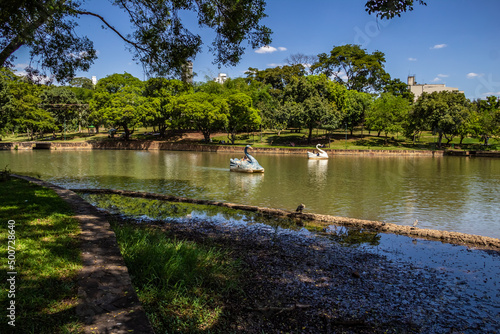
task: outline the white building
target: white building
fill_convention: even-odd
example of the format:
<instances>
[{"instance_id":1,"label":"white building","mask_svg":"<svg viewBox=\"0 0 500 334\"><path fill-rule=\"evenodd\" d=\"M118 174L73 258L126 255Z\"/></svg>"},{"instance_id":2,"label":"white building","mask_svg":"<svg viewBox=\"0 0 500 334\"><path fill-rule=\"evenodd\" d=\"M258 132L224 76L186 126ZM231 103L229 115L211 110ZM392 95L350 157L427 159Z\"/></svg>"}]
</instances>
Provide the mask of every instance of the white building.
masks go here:
<instances>
[{"instance_id":1,"label":"white building","mask_svg":"<svg viewBox=\"0 0 500 334\"><path fill-rule=\"evenodd\" d=\"M227 74L223 73L219 73L217 78L214 78L214 81L219 83L222 84L227 80Z\"/></svg>"},{"instance_id":2,"label":"white building","mask_svg":"<svg viewBox=\"0 0 500 334\"><path fill-rule=\"evenodd\" d=\"M412 76L408 76L408 82L407 82L409 90L415 95L414 100L416 101L424 92L429 93L443 91L455 91L460 93L464 93L463 92L458 90L460 89L451 87L446 87L445 84L417 84L415 80L415 76L414 75Z\"/></svg>"}]
</instances>

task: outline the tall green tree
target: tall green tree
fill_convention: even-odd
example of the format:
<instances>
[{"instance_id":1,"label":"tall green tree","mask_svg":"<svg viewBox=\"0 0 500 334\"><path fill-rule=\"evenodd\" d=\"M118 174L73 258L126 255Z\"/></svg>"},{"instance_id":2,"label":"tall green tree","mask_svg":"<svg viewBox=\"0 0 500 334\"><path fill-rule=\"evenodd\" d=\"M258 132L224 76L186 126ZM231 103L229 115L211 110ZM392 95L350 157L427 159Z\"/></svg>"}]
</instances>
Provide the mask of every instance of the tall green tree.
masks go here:
<instances>
[{"instance_id":1,"label":"tall green tree","mask_svg":"<svg viewBox=\"0 0 500 334\"><path fill-rule=\"evenodd\" d=\"M243 42L247 40L253 49L270 43L271 30L259 23L265 16L265 0L202 0L198 1L186 0L109 0L122 10L124 16L129 18L134 32L127 36L109 23L107 18L86 8L85 2L76 0L3 0L1 4L0 17L0 66L10 65L17 50L22 46L28 47L32 57L40 60L42 68L52 71L58 81L70 80L78 70L87 70L98 56L89 38L76 35L75 28L80 17L93 17L96 21L119 36L130 49L135 60L143 64L148 73L161 75L174 74L180 75L187 60L193 59L201 50L202 41L200 36L192 33L185 25L179 12L190 11L196 13L197 21L194 25L213 29L216 33L216 37L210 47L216 63L224 65L234 65L239 62L244 52Z\"/></svg>"},{"instance_id":2,"label":"tall green tree","mask_svg":"<svg viewBox=\"0 0 500 334\"><path fill-rule=\"evenodd\" d=\"M143 82L128 73L122 74L114 74L101 79L97 84L90 105L90 112L89 119L97 128L104 124L113 127L122 127L125 132L126 139L128 139L134 128L142 125L145 117L145 98L143 95Z\"/></svg>"},{"instance_id":3,"label":"tall green tree","mask_svg":"<svg viewBox=\"0 0 500 334\"><path fill-rule=\"evenodd\" d=\"M61 132L65 131L71 124L73 120L77 120L79 115L79 111L81 107L81 101L79 101L73 91L67 87L61 86L51 86L44 90L40 95L41 101L41 107L52 115L55 121L54 134L55 137L55 131L59 130Z\"/></svg>"},{"instance_id":4,"label":"tall green tree","mask_svg":"<svg viewBox=\"0 0 500 334\"><path fill-rule=\"evenodd\" d=\"M253 108L251 97L243 93L236 93L227 97L228 111L227 133L228 137L232 144L236 141L236 133L246 130L258 129L262 121L257 109Z\"/></svg>"},{"instance_id":5,"label":"tall green tree","mask_svg":"<svg viewBox=\"0 0 500 334\"><path fill-rule=\"evenodd\" d=\"M183 95L176 99L174 107L174 111L182 116L184 123L190 127L192 126L203 134L205 142L209 142L212 133L225 129L228 124L229 107L227 101L221 97L216 95L212 95L202 92L198 92L196 93Z\"/></svg>"},{"instance_id":6,"label":"tall green tree","mask_svg":"<svg viewBox=\"0 0 500 334\"><path fill-rule=\"evenodd\" d=\"M284 97L285 103L292 103L286 107L294 112L290 118L290 122L308 129L308 142L312 142L312 133L314 128L320 128L324 127L333 128L337 126L340 119L340 114L336 105L333 101L334 97L332 94L335 90L326 76L318 76L313 75L305 77L296 77L292 78L291 82L285 89Z\"/></svg>"},{"instance_id":7,"label":"tall green tree","mask_svg":"<svg viewBox=\"0 0 500 334\"><path fill-rule=\"evenodd\" d=\"M384 131L386 145L388 138L388 134L402 132L403 130L403 125L410 107L408 100L407 100L400 96L395 96L389 93L382 93L379 98L374 101L373 105L367 113L366 122L370 129L377 131L379 134Z\"/></svg>"},{"instance_id":8,"label":"tall green tree","mask_svg":"<svg viewBox=\"0 0 500 334\"><path fill-rule=\"evenodd\" d=\"M347 102L341 110L341 114L342 120L340 121L342 125L346 126L350 131L351 136L353 134L354 128L358 126L364 122L367 113L370 109L374 100L370 94L353 90L346 91L347 98Z\"/></svg>"},{"instance_id":9,"label":"tall green tree","mask_svg":"<svg viewBox=\"0 0 500 334\"><path fill-rule=\"evenodd\" d=\"M463 93L452 92L448 91L441 91L429 94L424 92L415 103L411 114L409 124L413 127L415 127L414 131L429 130L438 135L437 147L441 147L443 137L447 138L449 143L455 135L459 135L459 130L464 121L465 123L470 115L470 102Z\"/></svg>"},{"instance_id":10,"label":"tall green tree","mask_svg":"<svg viewBox=\"0 0 500 334\"><path fill-rule=\"evenodd\" d=\"M48 131L53 131L55 127L55 120L49 112L40 107L41 102L40 93L47 87L31 84L31 83L19 80L14 80L9 85L9 89L11 96L9 107L11 111L10 115L12 124L20 130L27 133L28 137L32 140L36 137L41 136Z\"/></svg>"},{"instance_id":11,"label":"tall green tree","mask_svg":"<svg viewBox=\"0 0 500 334\"><path fill-rule=\"evenodd\" d=\"M314 73L323 73L329 77L333 77L335 81L344 84L348 89L363 92L376 92L381 90L384 83L391 77L384 70L385 57L384 53L377 51L370 54L358 45L347 44L342 46L334 46L329 54L323 53L318 55L318 61L310 67Z\"/></svg>"},{"instance_id":12,"label":"tall green tree","mask_svg":"<svg viewBox=\"0 0 500 334\"><path fill-rule=\"evenodd\" d=\"M500 98L495 96L490 96L485 99L476 100L474 103L476 108L477 114L477 126L475 130L475 135L483 139L484 141L484 145L488 145L489 140L491 137L500 135Z\"/></svg>"},{"instance_id":13,"label":"tall green tree","mask_svg":"<svg viewBox=\"0 0 500 334\"><path fill-rule=\"evenodd\" d=\"M191 85L176 79L169 80L165 78L150 78L145 84L144 95L147 99L144 106L147 110L145 117L146 124L152 125L157 129L160 134L160 137L164 138L168 128L172 128L178 125L181 120L176 118L173 109L176 98L184 94L191 93L193 89Z\"/></svg>"}]
</instances>

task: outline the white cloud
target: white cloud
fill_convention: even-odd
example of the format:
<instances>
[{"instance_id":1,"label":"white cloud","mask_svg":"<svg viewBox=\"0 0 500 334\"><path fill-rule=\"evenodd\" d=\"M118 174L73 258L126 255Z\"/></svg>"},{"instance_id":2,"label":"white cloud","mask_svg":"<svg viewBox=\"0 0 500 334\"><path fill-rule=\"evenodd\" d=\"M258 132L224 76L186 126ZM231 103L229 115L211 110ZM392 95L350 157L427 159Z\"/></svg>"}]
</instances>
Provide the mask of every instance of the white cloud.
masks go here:
<instances>
[{"instance_id":1,"label":"white cloud","mask_svg":"<svg viewBox=\"0 0 500 334\"><path fill-rule=\"evenodd\" d=\"M438 74L437 76L440 78L446 78L450 76L446 74L445 74Z\"/></svg>"},{"instance_id":2,"label":"white cloud","mask_svg":"<svg viewBox=\"0 0 500 334\"><path fill-rule=\"evenodd\" d=\"M283 64L279 63L271 63L266 65L269 67L274 67L283 66Z\"/></svg>"},{"instance_id":3,"label":"white cloud","mask_svg":"<svg viewBox=\"0 0 500 334\"><path fill-rule=\"evenodd\" d=\"M469 79L477 78L483 76L483 74L473 73L475 72L471 72L469 73L465 76Z\"/></svg>"},{"instance_id":4,"label":"white cloud","mask_svg":"<svg viewBox=\"0 0 500 334\"><path fill-rule=\"evenodd\" d=\"M447 44L437 44L432 47L429 49L441 49L447 47Z\"/></svg>"},{"instance_id":5,"label":"white cloud","mask_svg":"<svg viewBox=\"0 0 500 334\"><path fill-rule=\"evenodd\" d=\"M417 59L415 58L414 58L411 57L407 59L410 61L417 61Z\"/></svg>"},{"instance_id":6,"label":"white cloud","mask_svg":"<svg viewBox=\"0 0 500 334\"><path fill-rule=\"evenodd\" d=\"M489 92L481 94L483 96L489 96L496 95L500 95L500 91L498 92Z\"/></svg>"},{"instance_id":7,"label":"white cloud","mask_svg":"<svg viewBox=\"0 0 500 334\"><path fill-rule=\"evenodd\" d=\"M15 68L21 68L23 69L29 66L28 64L23 63L19 63L15 65Z\"/></svg>"},{"instance_id":8,"label":"white cloud","mask_svg":"<svg viewBox=\"0 0 500 334\"><path fill-rule=\"evenodd\" d=\"M433 82L438 82L442 80L441 78L437 77L432 80L430 81Z\"/></svg>"},{"instance_id":9,"label":"white cloud","mask_svg":"<svg viewBox=\"0 0 500 334\"><path fill-rule=\"evenodd\" d=\"M284 51L288 50L284 47L280 47L276 48L271 46L264 46L254 51L257 53L261 54L268 53L272 53L278 51Z\"/></svg>"},{"instance_id":10,"label":"white cloud","mask_svg":"<svg viewBox=\"0 0 500 334\"><path fill-rule=\"evenodd\" d=\"M261 54L268 53L272 53L277 51L277 49L271 46L264 46L256 50L255 51L255 52Z\"/></svg>"}]
</instances>

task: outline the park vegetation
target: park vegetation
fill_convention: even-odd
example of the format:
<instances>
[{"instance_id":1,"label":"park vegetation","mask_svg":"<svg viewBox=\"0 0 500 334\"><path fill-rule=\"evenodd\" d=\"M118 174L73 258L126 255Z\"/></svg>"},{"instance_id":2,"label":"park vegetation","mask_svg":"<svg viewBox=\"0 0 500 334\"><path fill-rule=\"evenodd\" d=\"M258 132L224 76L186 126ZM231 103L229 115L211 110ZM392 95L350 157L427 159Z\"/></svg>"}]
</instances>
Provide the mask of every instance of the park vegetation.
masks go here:
<instances>
[{"instance_id":1,"label":"park vegetation","mask_svg":"<svg viewBox=\"0 0 500 334\"><path fill-rule=\"evenodd\" d=\"M270 131L279 136L286 129L304 130L304 141L311 145L319 128L327 136L337 130L373 132L384 138L383 145L387 145L390 138L403 135L415 145L424 133L434 135L437 148L456 139L457 144L462 144L465 138L473 138L488 146L490 139L500 136L500 98L493 96L471 102L463 93L445 91L422 95L415 101L406 84L397 79L392 79L384 69L384 53L377 51L371 54L357 45L346 45L333 48L330 54L321 54L316 57L293 56L287 65L261 70L249 67L245 77L229 79L222 84L209 80L192 84L181 80L156 77L143 81L127 73L110 75L99 80L95 86L88 78L74 78L66 85L43 84L17 75L7 68L0 71L0 134L11 138L21 134L32 140L41 139L48 136L52 139L63 139L66 132L109 131L109 137L114 137L118 131L123 139L128 140L136 129L148 127L159 140L170 138L172 133L197 132L202 134L205 142L210 142L214 134L227 133L226 141L234 144L241 133ZM300 62L303 58L316 59L308 68ZM346 72L346 76L337 76L341 68Z\"/></svg>"}]
</instances>

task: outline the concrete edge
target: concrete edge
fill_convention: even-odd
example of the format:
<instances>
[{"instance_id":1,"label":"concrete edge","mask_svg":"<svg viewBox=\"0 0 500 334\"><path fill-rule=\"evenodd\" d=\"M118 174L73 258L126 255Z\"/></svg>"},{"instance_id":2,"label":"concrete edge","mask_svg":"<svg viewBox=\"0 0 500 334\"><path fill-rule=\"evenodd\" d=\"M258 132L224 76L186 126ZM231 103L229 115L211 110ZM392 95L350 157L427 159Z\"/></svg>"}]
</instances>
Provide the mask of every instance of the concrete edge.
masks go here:
<instances>
[{"instance_id":1,"label":"concrete edge","mask_svg":"<svg viewBox=\"0 0 500 334\"><path fill-rule=\"evenodd\" d=\"M105 189L73 189L73 191L98 194L115 194L132 197L166 200L167 201L219 206L236 209L257 212L274 216L294 218L311 221L327 226L333 224L351 227L361 228L383 233L389 233L430 240L490 250L500 251L500 239L470 234L429 229L423 229L416 227L400 225L378 221L364 220L344 217L307 213L299 213L276 209L254 206L206 200L200 200L152 193Z\"/></svg>"},{"instance_id":2,"label":"concrete edge","mask_svg":"<svg viewBox=\"0 0 500 334\"><path fill-rule=\"evenodd\" d=\"M128 271L118 246L115 235L108 222L98 210L72 191L35 178L12 174L11 176L28 181L43 187L51 189L71 206L75 217L80 223L81 228L80 241L82 253L82 262L83 268L79 274L78 281L79 286L78 290L79 304L76 310L77 314L85 324L84 333L108 333L125 334L136 333L153 334L154 332L132 284Z\"/></svg>"}]
</instances>

